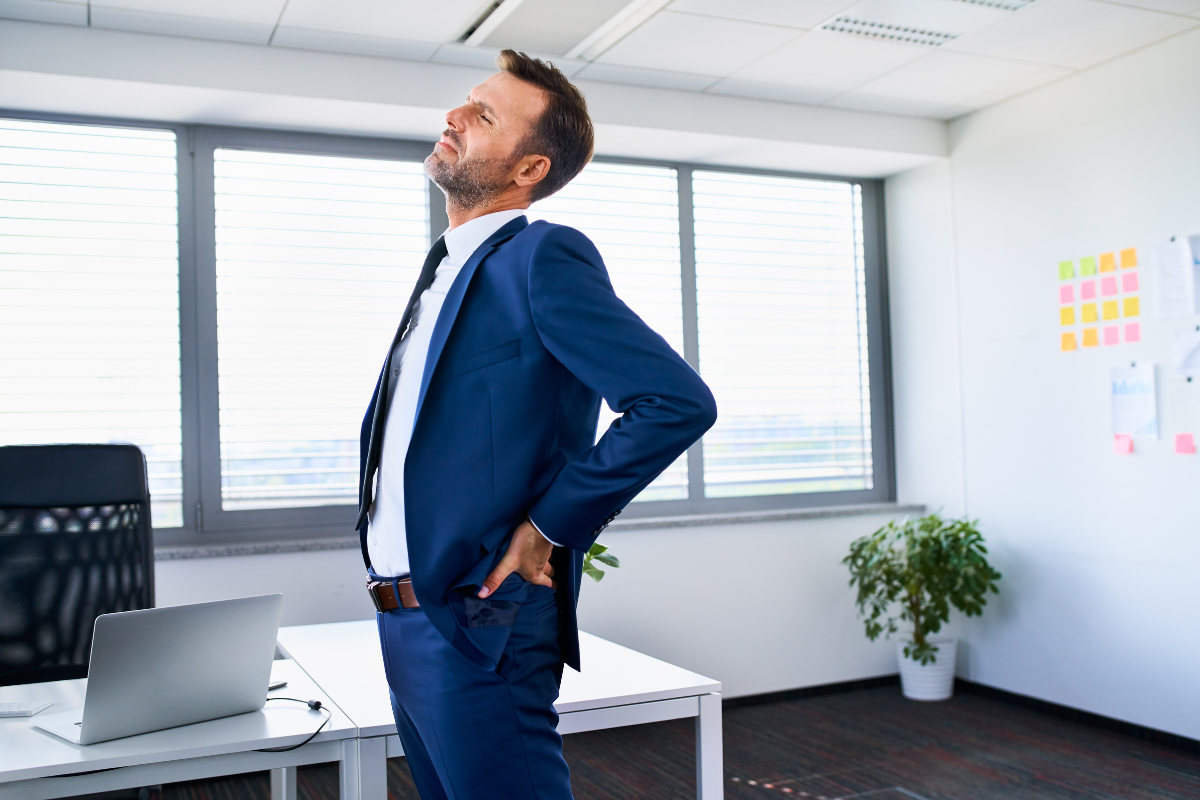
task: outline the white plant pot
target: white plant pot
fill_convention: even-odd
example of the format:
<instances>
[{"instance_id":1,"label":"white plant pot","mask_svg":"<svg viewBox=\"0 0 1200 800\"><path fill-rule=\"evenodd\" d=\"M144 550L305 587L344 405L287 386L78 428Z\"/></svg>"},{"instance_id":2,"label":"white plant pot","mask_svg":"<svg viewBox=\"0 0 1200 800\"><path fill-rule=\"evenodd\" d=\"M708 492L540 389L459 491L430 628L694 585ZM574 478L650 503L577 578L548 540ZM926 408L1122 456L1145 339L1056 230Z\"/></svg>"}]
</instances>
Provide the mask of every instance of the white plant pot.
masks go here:
<instances>
[{"instance_id":1,"label":"white plant pot","mask_svg":"<svg viewBox=\"0 0 1200 800\"><path fill-rule=\"evenodd\" d=\"M951 637L930 636L927 640L938 648L935 662L924 665L904 655L905 642L897 642L897 653L903 694L906 698L922 701L938 701L950 699L953 694L957 640Z\"/></svg>"}]
</instances>

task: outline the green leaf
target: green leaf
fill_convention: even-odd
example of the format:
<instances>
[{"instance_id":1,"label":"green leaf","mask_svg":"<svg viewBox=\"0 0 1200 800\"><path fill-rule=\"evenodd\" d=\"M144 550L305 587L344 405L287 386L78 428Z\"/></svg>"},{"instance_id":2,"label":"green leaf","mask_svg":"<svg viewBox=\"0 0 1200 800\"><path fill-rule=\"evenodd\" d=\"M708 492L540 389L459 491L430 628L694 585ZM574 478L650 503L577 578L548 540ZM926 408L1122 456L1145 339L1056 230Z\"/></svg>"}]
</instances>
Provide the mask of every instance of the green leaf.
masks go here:
<instances>
[{"instance_id":1,"label":"green leaf","mask_svg":"<svg viewBox=\"0 0 1200 800\"><path fill-rule=\"evenodd\" d=\"M601 554L596 556L595 555L595 560L605 564L611 567L618 568L621 566L618 558L611 554Z\"/></svg>"},{"instance_id":2,"label":"green leaf","mask_svg":"<svg viewBox=\"0 0 1200 800\"><path fill-rule=\"evenodd\" d=\"M587 575L592 578L594 582L598 583L603 579L605 572L594 567L585 566L583 572Z\"/></svg>"}]
</instances>

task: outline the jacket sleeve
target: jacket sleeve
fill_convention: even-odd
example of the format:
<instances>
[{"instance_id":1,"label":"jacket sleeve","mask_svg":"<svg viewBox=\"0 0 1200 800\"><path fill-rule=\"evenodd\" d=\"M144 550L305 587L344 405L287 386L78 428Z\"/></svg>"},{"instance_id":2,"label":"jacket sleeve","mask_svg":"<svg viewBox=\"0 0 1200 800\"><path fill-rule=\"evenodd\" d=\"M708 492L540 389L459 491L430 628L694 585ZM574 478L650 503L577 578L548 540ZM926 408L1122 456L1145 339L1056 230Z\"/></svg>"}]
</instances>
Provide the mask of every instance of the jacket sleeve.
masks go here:
<instances>
[{"instance_id":1,"label":"jacket sleeve","mask_svg":"<svg viewBox=\"0 0 1200 800\"><path fill-rule=\"evenodd\" d=\"M528 514L547 538L585 552L593 543L601 527L715 423L717 411L713 395L694 370L659 336L616 296L598 251L582 233L568 227L552 226L533 251L529 271L529 298L534 324L544 346L568 370L621 415L596 444L567 462Z\"/></svg>"}]
</instances>

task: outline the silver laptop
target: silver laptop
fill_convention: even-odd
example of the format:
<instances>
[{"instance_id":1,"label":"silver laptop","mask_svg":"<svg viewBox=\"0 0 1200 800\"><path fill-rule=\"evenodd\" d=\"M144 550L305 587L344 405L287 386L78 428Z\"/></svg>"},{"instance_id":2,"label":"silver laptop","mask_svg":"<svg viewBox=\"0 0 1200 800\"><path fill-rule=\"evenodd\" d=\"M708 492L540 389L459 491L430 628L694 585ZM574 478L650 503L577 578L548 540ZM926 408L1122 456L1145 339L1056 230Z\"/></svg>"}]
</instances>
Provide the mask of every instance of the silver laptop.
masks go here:
<instances>
[{"instance_id":1,"label":"silver laptop","mask_svg":"<svg viewBox=\"0 0 1200 800\"><path fill-rule=\"evenodd\" d=\"M95 622L84 709L41 716L35 726L70 741L85 745L257 710L265 705L281 612L282 594L100 615Z\"/></svg>"}]
</instances>

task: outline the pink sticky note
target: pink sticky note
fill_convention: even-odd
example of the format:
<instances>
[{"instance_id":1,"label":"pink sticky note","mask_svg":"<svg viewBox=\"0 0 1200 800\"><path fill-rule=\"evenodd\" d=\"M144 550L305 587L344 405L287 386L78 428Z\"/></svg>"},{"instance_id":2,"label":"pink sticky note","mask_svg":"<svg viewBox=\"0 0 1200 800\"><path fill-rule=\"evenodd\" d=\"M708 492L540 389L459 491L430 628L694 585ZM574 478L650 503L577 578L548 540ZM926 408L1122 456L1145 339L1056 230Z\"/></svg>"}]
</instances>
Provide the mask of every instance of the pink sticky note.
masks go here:
<instances>
[{"instance_id":1,"label":"pink sticky note","mask_svg":"<svg viewBox=\"0 0 1200 800\"><path fill-rule=\"evenodd\" d=\"M1178 454L1196 454L1196 449L1192 433L1179 433L1175 435L1175 442L1174 451Z\"/></svg>"},{"instance_id":2,"label":"pink sticky note","mask_svg":"<svg viewBox=\"0 0 1200 800\"><path fill-rule=\"evenodd\" d=\"M1074 286L1071 284L1068 284L1060 286L1060 303L1065 304L1074 303Z\"/></svg>"},{"instance_id":3,"label":"pink sticky note","mask_svg":"<svg viewBox=\"0 0 1200 800\"><path fill-rule=\"evenodd\" d=\"M1103 278L1101 282L1101 293L1105 296L1109 296L1117 294L1117 280L1115 276L1109 276Z\"/></svg>"},{"instance_id":4,"label":"pink sticky note","mask_svg":"<svg viewBox=\"0 0 1200 800\"><path fill-rule=\"evenodd\" d=\"M1119 331L1118 326L1108 326L1103 329L1103 343L1107 346L1120 344Z\"/></svg>"},{"instance_id":5,"label":"pink sticky note","mask_svg":"<svg viewBox=\"0 0 1200 800\"><path fill-rule=\"evenodd\" d=\"M1138 274L1135 270L1132 272L1124 273L1122 276L1122 291L1126 293L1137 292L1139 287Z\"/></svg>"},{"instance_id":6,"label":"pink sticky note","mask_svg":"<svg viewBox=\"0 0 1200 800\"><path fill-rule=\"evenodd\" d=\"M1089 280L1080 283L1081 299L1086 300L1096 299L1096 284L1094 280Z\"/></svg>"},{"instance_id":7,"label":"pink sticky note","mask_svg":"<svg viewBox=\"0 0 1200 800\"><path fill-rule=\"evenodd\" d=\"M1133 451L1133 443L1132 436L1127 434L1117 434L1114 438L1114 453L1119 454L1131 454Z\"/></svg>"},{"instance_id":8,"label":"pink sticky note","mask_svg":"<svg viewBox=\"0 0 1200 800\"><path fill-rule=\"evenodd\" d=\"M1131 343L1140 341L1140 323L1135 322L1125 324L1125 339L1126 343Z\"/></svg>"}]
</instances>

